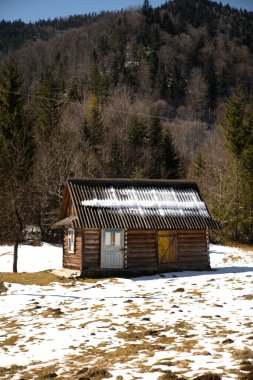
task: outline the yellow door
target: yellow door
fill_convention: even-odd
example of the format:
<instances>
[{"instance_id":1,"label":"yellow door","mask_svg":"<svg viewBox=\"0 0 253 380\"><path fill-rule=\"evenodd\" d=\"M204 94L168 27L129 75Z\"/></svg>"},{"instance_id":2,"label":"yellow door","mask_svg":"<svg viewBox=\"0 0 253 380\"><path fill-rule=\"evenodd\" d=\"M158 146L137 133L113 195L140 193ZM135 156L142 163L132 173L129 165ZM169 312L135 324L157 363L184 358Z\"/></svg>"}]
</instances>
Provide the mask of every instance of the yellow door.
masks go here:
<instances>
[{"instance_id":1,"label":"yellow door","mask_svg":"<svg viewBox=\"0 0 253 380\"><path fill-rule=\"evenodd\" d=\"M159 259L159 263L162 264L174 263L178 261L177 246L177 234L170 231L159 231L158 234L158 247Z\"/></svg>"}]
</instances>

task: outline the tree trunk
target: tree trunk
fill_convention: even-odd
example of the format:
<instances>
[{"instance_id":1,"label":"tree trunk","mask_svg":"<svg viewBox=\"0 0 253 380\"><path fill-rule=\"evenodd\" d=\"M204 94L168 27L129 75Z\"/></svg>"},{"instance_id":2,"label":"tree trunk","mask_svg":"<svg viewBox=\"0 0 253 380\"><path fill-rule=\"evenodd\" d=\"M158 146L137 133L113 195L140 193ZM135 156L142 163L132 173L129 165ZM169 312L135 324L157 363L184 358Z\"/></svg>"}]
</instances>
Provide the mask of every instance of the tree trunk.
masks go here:
<instances>
[{"instance_id":1,"label":"tree trunk","mask_svg":"<svg viewBox=\"0 0 253 380\"><path fill-rule=\"evenodd\" d=\"M13 264L13 273L17 273L17 269L18 253L19 239L16 239L14 245L14 249Z\"/></svg>"},{"instance_id":2,"label":"tree trunk","mask_svg":"<svg viewBox=\"0 0 253 380\"><path fill-rule=\"evenodd\" d=\"M240 209L239 200L239 163L237 159L236 166L236 186L235 193L236 191L235 198L235 210L236 214L235 231L235 241L238 242L239 236L239 207Z\"/></svg>"},{"instance_id":3,"label":"tree trunk","mask_svg":"<svg viewBox=\"0 0 253 380\"><path fill-rule=\"evenodd\" d=\"M250 185L250 238L249 240L251 245L253 242L253 179L251 176Z\"/></svg>"},{"instance_id":4,"label":"tree trunk","mask_svg":"<svg viewBox=\"0 0 253 380\"><path fill-rule=\"evenodd\" d=\"M14 245L14 249L13 264L13 273L17 273L17 269L18 253L18 249L20 241L22 241L23 223L19 210L17 206L16 202L14 202L14 207L15 213L19 228L18 229L16 232L16 237Z\"/></svg>"}]
</instances>

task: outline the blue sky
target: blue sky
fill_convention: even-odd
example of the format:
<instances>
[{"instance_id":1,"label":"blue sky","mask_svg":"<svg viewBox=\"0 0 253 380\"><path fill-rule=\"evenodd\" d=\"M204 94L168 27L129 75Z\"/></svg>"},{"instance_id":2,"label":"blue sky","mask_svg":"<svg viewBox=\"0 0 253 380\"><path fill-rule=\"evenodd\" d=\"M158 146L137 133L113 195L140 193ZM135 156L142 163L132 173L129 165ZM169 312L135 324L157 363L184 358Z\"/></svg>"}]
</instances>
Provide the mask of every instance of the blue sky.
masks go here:
<instances>
[{"instance_id":1,"label":"blue sky","mask_svg":"<svg viewBox=\"0 0 253 380\"><path fill-rule=\"evenodd\" d=\"M59 17L66 17L75 14L82 14L92 12L99 12L103 10L118 10L124 8L140 6L143 4L143 0L0 0L0 19L11 20L21 19L25 22L33 21L33 22L39 19L45 19ZM228 4L234 7L241 8L253 11L253 0L221 0L223 4ZM154 7L163 4L166 0L150 0L151 5Z\"/></svg>"}]
</instances>

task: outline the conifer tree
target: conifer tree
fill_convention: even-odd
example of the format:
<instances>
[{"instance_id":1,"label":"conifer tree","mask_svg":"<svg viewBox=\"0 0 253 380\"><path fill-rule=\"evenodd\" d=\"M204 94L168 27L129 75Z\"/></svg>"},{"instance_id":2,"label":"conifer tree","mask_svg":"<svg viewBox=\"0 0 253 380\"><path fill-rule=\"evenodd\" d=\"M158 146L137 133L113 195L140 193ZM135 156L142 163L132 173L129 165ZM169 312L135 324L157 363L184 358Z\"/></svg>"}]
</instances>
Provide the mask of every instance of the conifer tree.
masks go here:
<instances>
[{"instance_id":1,"label":"conifer tree","mask_svg":"<svg viewBox=\"0 0 253 380\"><path fill-rule=\"evenodd\" d=\"M150 42L152 35L150 27L153 21L153 10L150 4L149 0L144 0L143 7L142 5L141 12L143 19L141 24L140 35L141 41L139 42L143 43L144 46L148 46Z\"/></svg>"},{"instance_id":2,"label":"conifer tree","mask_svg":"<svg viewBox=\"0 0 253 380\"><path fill-rule=\"evenodd\" d=\"M149 142L152 147L157 147L159 146L161 142L162 130L161 122L159 118L157 117L155 117L151 119L149 129Z\"/></svg>"},{"instance_id":3,"label":"conifer tree","mask_svg":"<svg viewBox=\"0 0 253 380\"><path fill-rule=\"evenodd\" d=\"M90 103L88 111L86 116L85 131L84 129L85 135L85 136L90 142L91 146L95 149L103 140L104 133L103 129L103 125L99 108L99 104L97 98L93 95L90 100Z\"/></svg>"},{"instance_id":4,"label":"conifer tree","mask_svg":"<svg viewBox=\"0 0 253 380\"><path fill-rule=\"evenodd\" d=\"M170 179L176 179L180 178L180 161L178 153L175 148L173 140L173 138L169 129L168 129L163 133L162 140L163 159L164 165L164 170L163 177Z\"/></svg>"},{"instance_id":5,"label":"conifer tree","mask_svg":"<svg viewBox=\"0 0 253 380\"><path fill-rule=\"evenodd\" d=\"M161 178L162 174L163 155L162 138L162 127L161 122L159 117L155 117L150 120L149 124L148 137L150 156L150 160L147 174L149 178Z\"/></svg>"},{"instance_id":6,"label":"conifer tree","mask_svg":"<svg viewBox=\"0 0 253 380\"><path fill-rule=\"evenodd\" d=\"M95 64L92 69L91 72L88 84L88 88L90 95L96 97L100 104L104 102L108 95L109 85L108 79L105 73L100 73L99 69L97 64Z\"/></svg>"},{"instance_id":7,"label":"conifer tree","mask_svg":"<svg viewBox=\"0 0 253 380\"><path fill-rule=\"evenodd\" d=\"M0 209L1 215L0 220L5 222L0 228L2 237L6 239L14 240L14 249L13 272L17 272L18 246L22 239L24 231L24 219L28 207L26 203L28 195L26 185L29 175L29 169L31 164L32 148L31 140L29 137L29 130L26 122L24 116L23 108L24 104L21 93L23 81L14 61L11 57L1 71L0 92L0 183L1 181L0 194L1 202Z\"/></svg>"},{"instance_id":8,"label":"conifer tree","mask_svg":"<svg viewBox=\"0 0 253 380\"><path fill-rule=\"evenodd\" d=\"M226 110L226 135L230 149L235 156L237 160L240 160L244 149L247 143L247 138L248 140L250 129L249 131L249 126L245 123L245 119L246 105L241 88L237 87L234 94L230 99L228 103Z\"/></svg>"},{"instance_id":9,"label":"conifer tree","mask_svg":"<svg viewBox=\"0 0 253 380\"><path fill-rule=\"evenodd\" d=\"M198 178L203 175L203 173L205 169L205 162L203 156L200 151L197 151L194 162L193 161L193 166L192 173L195 178Z\"/></svg>"},{"instance_id":10,"label":"conifer tree","mask_svg":"<svg viewBox=\"0 0 253 380\"><path fill-rule=\"evenodd\" d=\"M124 171L122 167L123 166L122 157L122 150L118 141L119 140L113 140L111 146L109 161L109 170L110 176L114 178L119 177L121 177L125 175Z\"/></svg>"},{"instance_id":11,"label":"conifer tree","mask_svg":"<svg viewBox=\"0 0 253 380\"><path fill-rule=\"evenodd\" d=\"M209 109L209 116L210 118L211 113L214 109L216 107L218 94L218 84L216 70L215 64L214 60L212 56L209 56L207 60L206 64L204 68L204 74L207 85L207 101Z\"/></svg>"},{"instance_id":12,"label":"conifer tree","mask_svg":"<svg viewBox=\"0 0 253 380\"><path fill-rule=\"evenodd\" d=\"M252 126L250 122L247 122L246 103L241 88L237 87L233 96L229 100L226 110L226 136L229 148L233 154L236 160L236 175L235 182L236 180L235 193L235 240L238 241L239 237L239 228L242 221L242 214L240 211L241 206L240 187L240 181L242 178L242 167L247 168L247 159L250 154L250 145L249 143L251 134Z\"/></svg>"},{"instance_id":13,"label":"conifer tree","mask_svg":"<svg viewBox=\"0 0 253 380\"><path fill-rule=\"evenodd\" d=\"M144 0L143 5L141 10L142 14L147 20L148 21L150 21L152 17L152 6L150 5L150 1L148 0Z\"/></svg>"},{"instance_id":14,"label":"conifer tree","mask_svg":"<svg viewBox=\"0 0 253 380\"><path fill-rule=\"evenodd\" d=\"M145 126L142 120L137 116L133 116L130 120L128 132L129 140L130 144L134 147L141 147L144 143L144 138L146 133L145 128Z\"/></svg>"},{"instance_id":15,"label":"conifer tree","mask_svg":"<svg viewBox=\"0 0 253 380\"><path fill-rule=\"evenodd\" d=\"M42 139L46 141L49 141L51 135L54 129L55 129L59 122L62 111L62 106L63 104L61 100L60 89L58 84L53 78L49 77L49 78L42 81L36 98L36 102L35 106L36 110L36 131L39 140Z\"/></svg>"},{"instance_id":16,"label":"conifer tree","mask_svg":"<svg viewBox=\"0 0 253 380\"><path fill-rule=\"evenodd\" d=\"M23 101L20 91L22 84L22 79L12 58L10 58L7 62L5 66L2 71L2 78L0 96L0 114L1 132L4 138L8 141L15 137L22 127L21 116L21 112Z\"/></svg>"},{"instance_id":17,"label":"conifer tree","mask_svg":"<svg viewBox=\"0 0 253 380\"><path fill-rule=\"evenodd\" d=\"M158 65L158 68L156 76L156 87L160 94L161 98L164 98L166 95L168 88L168 82L166 73L164 65L160 65L162 64Z\"/></svg>"},{"instance_id":18,"label":"conifer tree","mask_svg":"<svg viewBox=\"0 0 253 380\"><path fill-rule=\"evenodd\" d=\"M246 205L247 217L249 228L249 238L248 240L252 245L253 241L253 110L247 115L246 122L246 134L248 130L248 134L246 142L243 152L241 156L242 178L244 182L245 197Z\"/></svg>"},{"instance_id":19,"label":"conifer tree","mask_svg":"<svg viewBox=\"0 0 253 380\"><path fill-rule=\"evenodd\" d=\"M150 51L149 62L151 78L153 87L155 86L156 82L156 77L158 70L159 63L158 54L159 48L161 44L160 39L160 35L159 31L157 27L153 27L155 28L152 28L152 35L150 43Z\"/></svg>"}]
</instances>

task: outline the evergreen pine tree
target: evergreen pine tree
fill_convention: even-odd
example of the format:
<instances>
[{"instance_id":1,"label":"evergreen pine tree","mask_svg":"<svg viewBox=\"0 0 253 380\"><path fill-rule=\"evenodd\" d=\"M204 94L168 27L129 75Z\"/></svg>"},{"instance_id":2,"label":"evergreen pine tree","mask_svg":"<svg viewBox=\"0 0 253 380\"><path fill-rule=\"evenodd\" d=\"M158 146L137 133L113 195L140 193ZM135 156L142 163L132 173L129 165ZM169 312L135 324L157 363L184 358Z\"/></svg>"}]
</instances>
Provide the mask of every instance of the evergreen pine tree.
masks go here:
<instances>
[{"instance_id":1,"label":"evergreen pine tree","mask_svg":"<svg viewBox=\"0 0 253 380\"><path fill-rule=\"evenodd\" d=\"M129 140L130 144L134 147L141 147L144 143L144 138L146 134L146 130L145 125L142 119L141 119L137 116L133 116L130 120L128 132Z\"/></svg>"},{"instance_id":2,"label":"evergreen pine tree","mask_svg":"<svg viewBox=\"0 0 253 380\"><path fill-rule=\"evenodd\" d=\"M120 177L124 176L125 173L122 170L122 150L118 141L119 140L113 140L112 143L110 152L109 163L109 169L110 177L117 178L115 177Z\"/></svg>"},{"instance_id":3,"label":"evergreen pine tree","mask_svg":"<svg viewBox=\"0 0 253 380\"><path fill-rule=\"evenodd\" d=\"M61 116L62 110L62 104L60 90L58 83L52 78L47 79L42 81L36 98L36 102L35 106L36 110L36 129L37 139L40 140L42 139L48 141L53 131L58 124Z\"/></svg>"},{"instance_id":4,"label":"evergreen pine tree","mask_svg":"<svg viewBox=\"0 0 253 380\"><path fill-rule=\"evenodd\" d=\"M1 133L4 138L9 141L13 138L18 134L22 127L21 113L23 102L22 96L20 92L22 85L22 79L12 58L10 58L7 62L2 71L2 79L0 91L0 121Z\"/></svg>"},{"instance_id":5,"label":"evergreen pine tree","mask_svg":"<svg viewBox=\"0 0 253 380\"><path fill-rule=\"evenodd\" d=\"M91 72L88 84L88 89L91 96L94 96L98 100L100 104L104 102L108 95L109 87L109 82L107 77L106 74L101 74L100 72L97 64L95 64L92 69Z\"/></svg>"},{"instance_id":6,"label":"evergreen pine tree","mask_svg":"<svg viewBox=\"0 0 253 380\"><path fill-rule=\"evenodd\" d=\"M249 227L249 238L248 240L252 245L253 241L253 109L246 118L246 131L248 131L248 135L246 143L243 151L241 157L242 177L244 185L244 199L246 203L246 208L245 206L247 224Z\"/></svg>"},{"instance_id":7,"label":"evergreen pine tree","mask_svg":"<svg viewBox=\"0 0 253 380\"><path fill-rule=\"evenodd\" d=\"M234 94L230 99L227 106L225 115L226 119L226 137L228 142L228 146L235 157L236 161L235 196L234 217L231 219L234 219L235 236L235 240L238 241L239 237L239 229L242 222L242 214L240 211L241 205L240 182L242 175L241 171L242 165L242 158L247 149L249 136L251 135L250 128L250 123L246 123L246 105L244 97L241 88L237 87Z\"/></svg>"},{"instance_id":8,"label":"evergreen pine tree","mask_svg":"<svg viewBox=\"0 0 253 380\"><path fill-rule=\"evenodd\" d=\"M150 51L149 62L150 70L152 85L154 87L156 83L156 76L158 71L159 61L158 56L157 52L158 53L161 42L160 41L160 35L159 31L157 27L153 27L155 28L152 28L152 35L150 43Z\"/></svg>"},{"instance_id":9,"label":"evergreen pine tree","mask_svg":"<svg viewBox=\"0 0 253 380\"><path fill-rule=\"evenodd\" d=\"M24 218L28 208L27 201L26 183L29 175L29 171L31 163L32 147L28 126L25 121L23 108L24 104L21 93L23 81L15 63L11 57L1 71L0 90L0 183L1 181L0 194L1 201L0 210L0 220L4 223L0 228L0 237L14 241L14 249L13 272L17 272L18 246L22 239L24 231Z\"/></svg>"},{"instance_id":10,"label":"evergreen pine tree","mask_svg":"<svg viewBox=\"0 0 253 380\"><path fill-rule=\"evenodd\" d=\"M162 140L163 162L164 170L163 177L170 179L176 179L180 178L180 161L178 153L175 148L173 140L173 138L169 129L168 129L163 133Z\"/></svg>"},{"instance_id":11,"label":"evergreen pine tree","mask_svg":"<svg viewBox=\"0 0 253 380\"><path fill-rule=\"evenodd\" d=\"M216 70L215 64L214 60L212 56L209 56L207 60L206 64L204 68L204 74L207 85L207 99L208 105L210 112L213 111L217 104L218 90L218 84Z\"/></svg>"},{"instance_id":12,"label":"evergreen pine tree","mask_svg":"<svg viewBox=\"0 0 253 380\"><path fill-rule=\"evenodd\" d=\"M150 1L148 0L144 0L143 5L141 10L142 14L148 22L150 22L152 18L152 6L150 5Z\"/></svg>"},{"instance_id":13,"label":"evergreen pine tree","mask_svg":"<svg viewBox=\"0 0 253 380\"><path fill-rule=\"evenodd\" d=\"M173 73L172 71L170 82L171 81L169 89L170 99L172 103L176 106L178 106L184 97L185 96L186 84L185 80L182 74L182 68L178 65L176 64L173 69Z\"/></svg>"},{"instance_id":14,"label":"evergreen pine tree","mask_svg":"<svg viewBox=\"0 0 253 380\"><path fill-rule=\"evenodd\" d=\"M141 11L143 18L139 32L139 37L140 41L139 42L145 46L149 46L151 38L152 38L151 28L150 28L153 22L153 10L150 4L149 0L144 0L144 2Z\"/></svg>"},{"instance_id":15,"label":"evergreen pine tree","mask_svg":"<svg viewBox=\"0 0 253 380\"><path fill-rule=\"evenodd\" d=\"M161 64L159 64L156 77L156 87L158 90L161 97L162 98L164 98L165 97L168 90L168 81L165 69L165 66Z\"/></svg>"},{"instance_id":16,"label":"evergreen pine tree","mask_svg":"<svg viewBox=\"0 0 253 380\"><path fill-rule=\"evenodd\" d=\"M199 178L203 173L205 169L205 162L203 156L200 151L197 151L193 164L193 170L192 170L194 178Z\"/></svg>"},{"instance_id":17,"label":"evergreen pine tree","mask_svg":"<svg viewBox=\"0 0 253 380\"><path fill-rule=\"evenodd\" d=\"M227 106L225 115L226 119L226 135L229 146L232 152L235 156L237 160L240 160L243 151L247 143L250 131L250 127L245 123L245 119L246 105L241 88L237 87L234 94L230 99Z\"/></svg>"},{"instance_id":18,"label":"evergreen pine tree","mask_svg":"<svg viewBox=\"0 0 253 380\"><path fill-rule=\"evenodd\" d=\"M90 142L91 145L95 150L99 144L103 141L104 132L103 130L103 126L100 113L98 99L94 96L92 96L90 100L90 104L86 117L85 129L85 133L86 139L87 137Z\"/></svg>"},{"instance_id":19,"label":"evergreen pine tree","mask_svg":"<svg viewBox=\"0 0 253 380\"><path fill-rule=\"evenodd\" d=\"M149 142L152 148L153 147L157 147L160 145L161 141L162 132L162 128L160 120L158 117L155 117L151 119L149 125Z\"/></svg>"}]
</instances>

